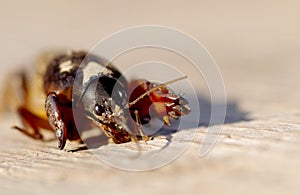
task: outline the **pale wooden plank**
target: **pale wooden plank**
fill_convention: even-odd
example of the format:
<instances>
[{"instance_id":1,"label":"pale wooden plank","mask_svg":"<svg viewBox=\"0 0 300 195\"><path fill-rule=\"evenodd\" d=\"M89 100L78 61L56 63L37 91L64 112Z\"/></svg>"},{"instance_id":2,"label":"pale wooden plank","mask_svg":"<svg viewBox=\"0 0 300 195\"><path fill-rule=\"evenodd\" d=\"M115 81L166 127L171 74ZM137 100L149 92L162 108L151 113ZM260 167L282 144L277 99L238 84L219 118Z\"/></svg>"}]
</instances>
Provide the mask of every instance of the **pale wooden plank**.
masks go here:
<instances>
[{"instance_id":1,"label":"pale wooden plank","mask_svg":"<svg viewBox=\"0 0 300 195\"><path fill-rule=\"evenodd\" d=\"M56 142L42 143L29 139L12 130L7 128L9 122L13 122L15 118L1 123L1 134L2 144L1 151L0 182L4 191L27 194L42 192L46 194L57 192L66 192L71 193L80 192L99 193L120 192L137 193L158 192L162 193L181 192L191 192L240 193L250 194L256 192L258 188L260 193L268 192L273 194L292 193L296 194L299 189L298 184L299 175L300 153L299 147L300 143L300 125L299 114L289 114L291 115L274 116L231 124L224 125L223 130L215 147L207 156L200 158L198 154L202 138L205 134L206 128L201 126L197 131L196 137L191 141L192 145L180 158L162 168L148 172L135 173L123 171L110 167L101 162L87 151L72 152L62 151L55 148ZM117 150L121 147L113 147Z\"/></svg>"}]
</instances>

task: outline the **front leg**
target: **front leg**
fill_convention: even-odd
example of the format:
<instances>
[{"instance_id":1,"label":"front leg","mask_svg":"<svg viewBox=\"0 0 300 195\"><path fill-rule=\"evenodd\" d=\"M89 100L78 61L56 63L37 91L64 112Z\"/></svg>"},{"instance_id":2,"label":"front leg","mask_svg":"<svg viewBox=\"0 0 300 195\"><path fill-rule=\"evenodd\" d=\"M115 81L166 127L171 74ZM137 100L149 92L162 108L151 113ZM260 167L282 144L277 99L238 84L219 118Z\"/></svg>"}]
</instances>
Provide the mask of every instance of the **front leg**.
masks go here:
<instances>
[{"instance_id":1,"label":"front leg","mask_svg":"<svg viewBox=\"0 0 300 195\"><path fill-rule=\"evenodd\" d=\"M99 124L103 131L106 135L108 137L112 139L114 143L119 144L137 140L136 136L131 134L125 130L120 128L115 125L115 123L110 123L108 124Z\"/></svg>"},{"instance_id":2,"label":"front leg","mask_svg":"<svg viewBox=\"0 0 300 195\"><path fill-rule=\"evenodd\" d=\"M72 106L72 102L69 100L63 95L52 92L52 93L48 94L47 99L46 97L45 107L48 118L48 120L51 126L54 130L57 138L58 140L58 147L59 149L63 149L65 145L67 139L72 140L80 140L80 136L78 132L78 129L75 124L73 114Z\"/></svg>"},{"instance_id":3,"label":"front leg","mask_svg":"<svg viewBox=\"0 0 300 195\"><path fill-rule=\"evenodd\" d=\"M139 110L136 110L134 111L136 124L137 126L138 132L142 137L142 138L145 142L149 141L149 139L148 135L145 134L143 130L142 125L138 111Z\"/></svg>"},{"instance_id":4,"label":"front leg","mask_svg":"<svg viewBox=\"0 0 300 195\"><path fill-rule=\"evenodd\" d=\"M129 86L132 92L129 101L129 109L133 118L136 119L136 112L138 112L139 118L142 124L146 124L151 120L150 115L150 108L154 112L154 116L158 118L163 121L166 125L171 126L170 118L174 119L178 119L180 116L189 114L191 110L188 105L188 101L181 96L176 94L170 89L166 85L166 83L162 84L152 83L148 81L132 81ZM177 80L185 78L184 77L168 82L169 83L176 82Z\"/></svg>"}]
</instances>

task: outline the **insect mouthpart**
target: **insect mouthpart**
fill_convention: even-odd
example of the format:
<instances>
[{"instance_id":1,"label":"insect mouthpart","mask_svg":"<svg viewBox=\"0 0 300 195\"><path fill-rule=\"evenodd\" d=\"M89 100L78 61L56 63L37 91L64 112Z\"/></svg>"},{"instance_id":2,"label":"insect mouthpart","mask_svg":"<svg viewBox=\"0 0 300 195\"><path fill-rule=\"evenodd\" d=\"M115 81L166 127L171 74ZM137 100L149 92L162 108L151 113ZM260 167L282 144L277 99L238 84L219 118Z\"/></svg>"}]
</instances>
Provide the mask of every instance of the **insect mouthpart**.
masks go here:
<instances>
[{"instance_id":1,"label":"insect mouthpart","mask_svg":"<svg viewBox=\"0 0 300 195\"><path fill-rule=\"evenodd\" d=\"M95 104L93 113L94 117L95 120L96 118L99 122L104 123L110 123L112 122L119 123L117 122L122 123L126 120L124 115L124 111L119 105L115 104L112 98L107 99L109 100L101 104L97 103Z\"/></svg>"},{"instance_id":2,"label":"insect mouthpart","mask_svg":"<svg viewBox=\"0 0 300 195\"><path fill-rule=\"evenodd\" d=\"M131 136L130 131L133 127L130 122L131 120L129 115L129 119L125 114L124 116L124 111L118 105L112 106L106 108L105 109L104 104L95 104L95 107L93 113L89 112L85 115L89 118L99 127L100 127L109 138L112 138L115 143L123 143L131 141Z\"/></svg>"}]
</instances>

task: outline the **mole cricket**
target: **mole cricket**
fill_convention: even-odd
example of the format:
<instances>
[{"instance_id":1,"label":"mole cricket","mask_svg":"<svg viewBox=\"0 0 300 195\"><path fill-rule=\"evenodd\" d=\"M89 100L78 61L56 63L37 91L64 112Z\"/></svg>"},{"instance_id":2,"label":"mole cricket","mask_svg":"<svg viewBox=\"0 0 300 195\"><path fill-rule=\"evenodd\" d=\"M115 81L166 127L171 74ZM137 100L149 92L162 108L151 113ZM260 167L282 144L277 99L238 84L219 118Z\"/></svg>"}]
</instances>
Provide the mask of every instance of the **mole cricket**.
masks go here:
<instances>
[{"instance_id":1,"label":"mole cricket","mask_svg":"<svg viewBox=\"0 0 300 195\"><path fill-rule=\"evenodd\" d=\"M13 128L34 139L41 140L45 140L42 134L42 130L49 130L55 134L58 141L58 149L64 149L67 140L73 141L74 140L82 141L80 136L82 131L97 127L101 129L107 137L111 138L114 143L118 144L138 140L137 135L147 142L150 137L143 132L142 125L148 123L153 115L150 116L150 106L155 116L166 124L164 125L171 126L171 119L177 119L181 116L189 114L191 110L188 105L188 101L181 95L174 93L167 85L186 78L187 77L178 78L165 83L158 83L142 80L127 81L118 70L114 66L110 64L106 66L102 59L96 55L90 54L84 51L73 51L68 53L66 52L56 54L40 67L44 71L36 71L39 73L35 77L38 81L32 85L29 84L31 79L24 70L18 74L21 82L19 92L23 97L20 103L17 107L17 112L22 121L23 127L15 126ZM92 76L88 76L87 70L94 65L101 67L97 73ZM42 106L37 107L32 105L35 101L35 96L42 97L44 102ZM79 118L80 122L75 121L75 117Z\"/></svg>"}]
</instances>

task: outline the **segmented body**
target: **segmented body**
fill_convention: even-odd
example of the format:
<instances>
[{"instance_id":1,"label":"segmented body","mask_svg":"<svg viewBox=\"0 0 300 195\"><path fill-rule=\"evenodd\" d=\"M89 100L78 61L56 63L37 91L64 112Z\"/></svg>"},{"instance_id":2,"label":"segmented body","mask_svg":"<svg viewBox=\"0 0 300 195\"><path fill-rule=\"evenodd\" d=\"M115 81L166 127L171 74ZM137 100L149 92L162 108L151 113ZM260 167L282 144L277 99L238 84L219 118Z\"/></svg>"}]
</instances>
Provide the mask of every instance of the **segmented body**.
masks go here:
<instances>
[{"instance_id":1,"label":"segmented body","mask_svg":"<svg viewBox=\"0 0 300 195\"><path fill-rule=\"evenodd\" d=\"M103 130L106 135L111 138L116 143L124 143L132 140L136 140L136 135L139 134L146 140L149 138L143 134L142 125L150 121L149 107L154 103L159 103L154 105L154 112L157 117L164 121L166 125L171 125L170 118L177 119L182 115L188 114L191 111L187 105L188 103L183 97L172 92L166 85L153 83L146 81L135 81L128 83L118 70L112 66L107 64L99 57L83 52L73 52L68 54L60 54L51 59L47 65L43 77L43 82L44 94L46 95L45 106L48 122L43 117L35 115L29 108L28 101L24 101L23 105L19 106L18 111L25 127L26 128L14 127L29 136L36 139L44 139L39 129L51 129L55 131L58 141L58 148L63 149L67 140L80 140L80 135L82 131L90 128L96 126ZM30 96L26 86L26 79L24 79L23 88L26 97Z\"/></svg>"}]
</instances>

